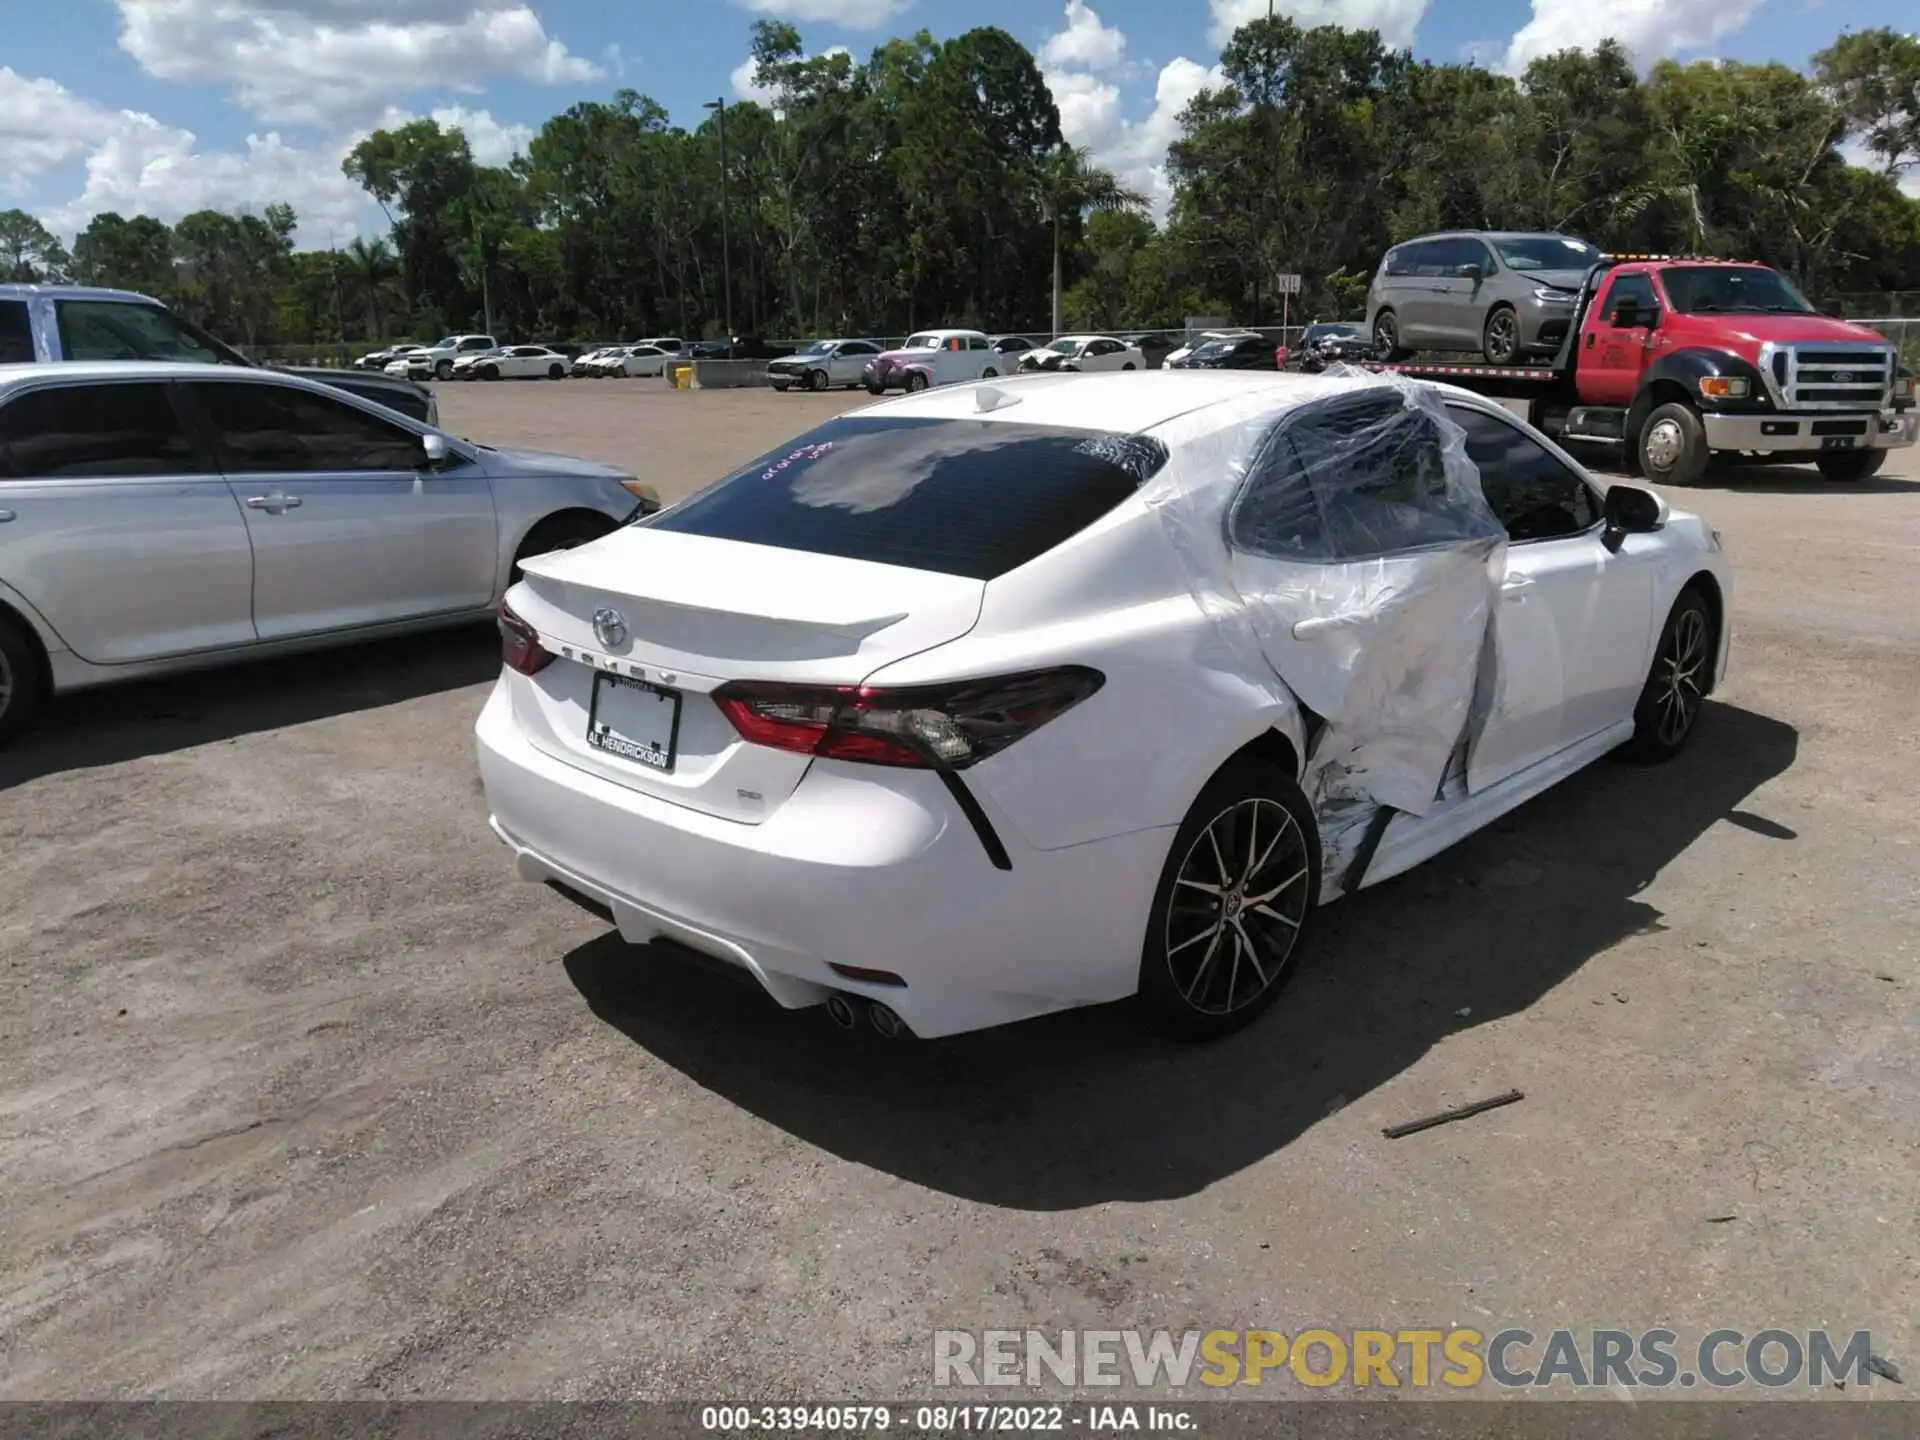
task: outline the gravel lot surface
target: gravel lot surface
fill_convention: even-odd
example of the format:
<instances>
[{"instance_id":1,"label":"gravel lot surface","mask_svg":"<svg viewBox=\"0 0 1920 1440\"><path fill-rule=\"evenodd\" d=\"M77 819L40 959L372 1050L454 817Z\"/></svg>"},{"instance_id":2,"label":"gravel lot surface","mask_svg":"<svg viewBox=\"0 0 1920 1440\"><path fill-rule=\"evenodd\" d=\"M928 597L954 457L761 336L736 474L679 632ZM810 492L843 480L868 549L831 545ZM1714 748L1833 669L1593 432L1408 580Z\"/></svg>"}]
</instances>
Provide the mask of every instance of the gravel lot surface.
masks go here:
<instances>
[{"instance_id":1,"label":"gravel lot surface","mask_svg":"<svg viewBox=\"0 0 1920 1440\"><path fill-rule=\"evenodd\" d=\"M593 918L514 878L486 823L469 730L499 663L487 629L72 698L0 766L0 1396L924 1398L936 1327L1527 1326L1871 1328L1879 1354L1920 1367L1916 1033L1920 1035L1920 463L1844 488L1802 470L1730 471L1675 499L1721 528L1737 571L1731 675L1684 759L1661 770L1604 762L1435 862L1333 908L1296 986L1266 1022L1222 1045L1190 1049L1142 1037L1120 1007L935 1044L887 1043L621 945ZM446 387L443 414L455 432L626 463L672 498L865 396L670 392L653 382ZM1513 1087L1524 1103L1395 1142L1380 1127Z\"/></svg>"}]
</instances>

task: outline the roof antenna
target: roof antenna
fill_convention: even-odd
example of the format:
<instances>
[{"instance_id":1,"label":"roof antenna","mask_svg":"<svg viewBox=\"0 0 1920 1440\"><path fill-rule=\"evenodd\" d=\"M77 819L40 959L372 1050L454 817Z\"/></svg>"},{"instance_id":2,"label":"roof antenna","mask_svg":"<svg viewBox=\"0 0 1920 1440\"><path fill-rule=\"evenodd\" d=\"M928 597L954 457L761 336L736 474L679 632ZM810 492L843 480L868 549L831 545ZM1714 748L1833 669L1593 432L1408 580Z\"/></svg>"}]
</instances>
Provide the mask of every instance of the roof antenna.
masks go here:
<instances>
[{"instance_id":1,"label":"roof antenna","mask_svg":"<svg viewBox=\"0 0 1920 1440\"><path fill-rule=\"evenodd\" d=\"M1020 397L990 385L981 385L976 390L976 413L987 413L1008 405L1019 403Z\"/></svg>"}]
</instances>

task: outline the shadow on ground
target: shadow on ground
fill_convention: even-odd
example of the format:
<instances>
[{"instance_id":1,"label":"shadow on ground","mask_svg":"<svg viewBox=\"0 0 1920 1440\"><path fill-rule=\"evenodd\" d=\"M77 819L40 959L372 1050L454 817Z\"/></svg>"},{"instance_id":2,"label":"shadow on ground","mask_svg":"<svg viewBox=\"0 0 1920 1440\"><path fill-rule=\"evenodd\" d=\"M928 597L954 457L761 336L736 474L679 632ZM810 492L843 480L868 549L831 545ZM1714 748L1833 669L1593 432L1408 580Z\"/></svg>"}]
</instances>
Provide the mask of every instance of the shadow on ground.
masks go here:
<instances>
[{"instance_id":1,"label":"shadow on ground","mask_svg":"<svg viewBox=\"0 0 1920 1440\"><path fill-rule=\"evenodd\" d=\"M565 968L595 1014L686 1076L782 1129L831 1153L942 1192L1011 1208L1045 1210L1187 1195L1269 1156L1335 1109L1400 1074L1446 1034L1526 1009L1591 958L1629 936L1664 929L1660 912L1638 897L1655 876L1713 825L1728 820L1787 845L1795 834L1748 807L1749 796L1795 763L1797 734L1789 725L1737 708L1712 703L1687 754L1662 768L1603 761L1424 867L1324 910L1311 953L1273 1011L1240 1035L1210 1046L1184 1046L1145 1035L1127 1005L1078 1012L939 1042L894 1041L834 1028L821 1011L783 1012L753 989L606 935L571 952ZM1528 1083L1517 1073L1489 1087Z\"/></svg>"},{"instance_id":2,"label":"shadow on ground","mask_svg":"<svg viewBox=\"0 0 1920 1440\"><path fill-rule=\"evenodd\" d=\"M485 681L499 673L498 633L489 625L478 625L72 693L56 698L33 729L0 752L0 791L54 773L113 764L408 700Z\"/></svg>"}]
</instances>

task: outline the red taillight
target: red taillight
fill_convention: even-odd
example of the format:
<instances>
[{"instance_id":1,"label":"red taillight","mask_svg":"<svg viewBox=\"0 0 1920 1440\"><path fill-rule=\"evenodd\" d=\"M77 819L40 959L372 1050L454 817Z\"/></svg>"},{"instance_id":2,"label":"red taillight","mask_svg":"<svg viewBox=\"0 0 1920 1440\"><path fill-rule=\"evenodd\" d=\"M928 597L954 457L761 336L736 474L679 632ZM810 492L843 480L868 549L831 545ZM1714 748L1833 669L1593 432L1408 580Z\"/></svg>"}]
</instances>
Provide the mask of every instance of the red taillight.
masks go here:
<instances>
[{"instance_id":1,"label":"red taillight","mask_svg":"<svg viewBox=\"0 0 1920 1440\"><path fill-rule=\"evenodd\" d=\"M865 763L905 767L961 769L994 754L1096 692L1104 682L1102 674L1083 667L1070 667L933 686L900 687L868 686L817 687L767 682L733 682L717 688L711 696L744 740L778 749Z\"/></svg>"},{"instance_id":2,"label":"red taillight","mask_svg":"<svg viewBox=\"0 0 1920 1440\"><path fill-rule=\"evenodd\" d=\"M503 602L499 610L498 623L502 644L502 660L507 667L526 675L535 674L554 660L555 656L542 647L536 631Z\"/></svg>"}]
</instances>

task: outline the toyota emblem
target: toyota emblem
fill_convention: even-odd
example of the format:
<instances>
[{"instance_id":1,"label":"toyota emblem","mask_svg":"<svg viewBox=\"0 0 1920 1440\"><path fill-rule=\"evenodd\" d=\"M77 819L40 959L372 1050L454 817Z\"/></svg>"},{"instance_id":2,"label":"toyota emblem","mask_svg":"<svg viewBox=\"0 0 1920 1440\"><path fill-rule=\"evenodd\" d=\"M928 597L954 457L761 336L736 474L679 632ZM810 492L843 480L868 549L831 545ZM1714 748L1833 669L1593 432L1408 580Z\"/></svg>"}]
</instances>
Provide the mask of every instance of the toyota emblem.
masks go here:
<instances>
[{"instance_id":1,"label":"toyota emblem","mask_svg":"<svg viewBox=\"0 0 1920 1440\"><path fill-rule=\"evenodd\" d=\"M601 645L611 649L622 645L628 638L628 627L624 616L617 610L610 608L600 608L595 611L592 620L594 633Z\"/></svg>"},{"instance_id":2,"label":"toyota emblem","mask_svg":"<svg viewBox=\"0 0 1920 1440\"><path fill-rule=\"evenodd\" d=\"M1836 371L1832 378L1837 383L1849 383L1855 380L1855 375L1849 371Z\"/></svg>"}]
</instances>

